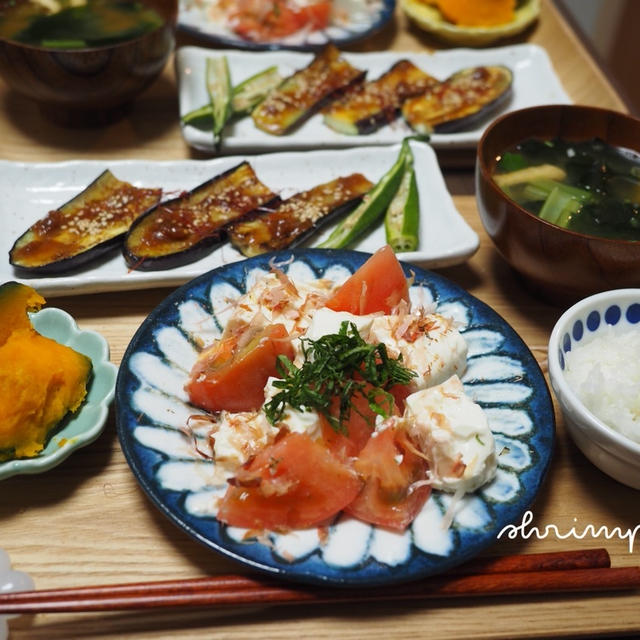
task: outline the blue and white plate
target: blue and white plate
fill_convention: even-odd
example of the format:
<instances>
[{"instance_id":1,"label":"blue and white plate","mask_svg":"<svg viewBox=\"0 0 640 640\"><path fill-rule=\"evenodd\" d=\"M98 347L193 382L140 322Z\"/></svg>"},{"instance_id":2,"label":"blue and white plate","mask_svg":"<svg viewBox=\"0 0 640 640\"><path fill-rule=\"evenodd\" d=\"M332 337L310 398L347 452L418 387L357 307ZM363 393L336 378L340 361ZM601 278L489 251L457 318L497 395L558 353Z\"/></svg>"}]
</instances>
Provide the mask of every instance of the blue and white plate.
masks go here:
<instances>
[{"instance_id":1,"label":"blue and white plate","mask_svg":"<svg viewBox=\"0 0 640 640\"><path fill-rule=\"evenodd\" d=\"M183 31L217 46L227 46L254 51L287 49L305 51L317 49L331 42L338 46L345 46L367 38L383 28L393 16L396 0L334 0L333 7L334 18L324 30L309 31L304 29L275 41L261 42L249 41L234 33L223 20L212 15L209 3L205 0L180 0L179 4L178 27Z\"/></svg>"},{"instance_id":2,"label":"blue and white plate","mask_svg":"<svg viewBox=\"0 0 640 640\"><path fill-rule=\"evenodd\" d=\"M519 520L536 495L549 463L553 446L555 426L550 393L535 358L512 328L494 311L456 285L435 274L407 265L404 272L416 276L410 293L415 301L436 303L439 312L455 318L469 345L468 368L463 378L467 392L486 410L497 444L499 467L495 481L458 502L451 527L442 526L451 497L435 491L408 531L396 533L341 516L322 539L316 528L270 535L265 539L246 538L247 531L224 525L215 519L215 501L226 489L215 477L214 463L195 454L191 443L180 431L191 414L201 413L189 405L183 387L199 349L221 333L233 301L270 269L274 253L220 267L180 287L151 313L132 339L121 364L116 391L118 433L124 453L138 481L156 505L178 526L207 546L254 568L299 581L350 585L395 583L439 573L464 561L491 545L505 526ZM328 278L340 283L356 270L369 256L360 252L310 250L277 253L277 264L297 281Z\"/></svg>"}]
</instances>

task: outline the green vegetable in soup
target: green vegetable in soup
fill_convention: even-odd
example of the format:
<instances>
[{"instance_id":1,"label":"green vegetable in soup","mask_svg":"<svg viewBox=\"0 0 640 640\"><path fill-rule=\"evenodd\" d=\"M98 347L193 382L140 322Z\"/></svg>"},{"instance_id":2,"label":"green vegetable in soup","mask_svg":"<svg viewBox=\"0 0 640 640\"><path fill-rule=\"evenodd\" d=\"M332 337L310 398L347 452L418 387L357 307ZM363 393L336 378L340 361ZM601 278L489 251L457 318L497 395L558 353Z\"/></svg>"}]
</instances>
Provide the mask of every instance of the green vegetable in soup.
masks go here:
<instances>
[{"instance_id":1,"label":"green vegetable in soup","mask_svg":"<svg viewBox=\"0 0 640 640\"><path fill-rule=\"evenodd\" d=\"M505 172L514 172L523 169L527 167L527 162L523 155L519 153L507 152L500 158L499 165L500 169Z\"/></svg>"},{"instance_id":2,"label":"green vegetable in soup","mask_svg":"<svg viewBox=\"0 0 640 640\"><path fill-rule=\"evenodd\" d=\"M61 49L70 49L107 46L134 39L158 28L164 23L162 16L139 0L51 0L44 2L29 0L5 6L0 12L0 37L30 45Z\"/></svg>"},{"instance_id":3,"label":"green vegetable in soup","mask_svg":"<svg viewBox=\"0 0 640 640\"><path fill-rule=\"evenodd\" d=\"M503 153L497 164L494 179L507 195L533 214L550 223L581 233L597 236L640 241L640 155L629 150L615 147L597 139L575 142L558 139L548 140L530 139Z\"/></svg>"}]
</instances>

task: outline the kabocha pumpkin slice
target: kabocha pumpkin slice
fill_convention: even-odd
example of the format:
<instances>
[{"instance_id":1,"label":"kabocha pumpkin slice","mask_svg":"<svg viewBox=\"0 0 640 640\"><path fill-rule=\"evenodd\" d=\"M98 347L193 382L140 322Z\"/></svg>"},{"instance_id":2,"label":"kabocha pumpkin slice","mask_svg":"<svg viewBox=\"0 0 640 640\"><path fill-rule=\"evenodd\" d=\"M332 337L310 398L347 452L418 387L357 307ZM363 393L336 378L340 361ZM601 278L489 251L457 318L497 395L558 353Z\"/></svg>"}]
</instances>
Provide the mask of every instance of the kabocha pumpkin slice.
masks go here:
<instances>
[{"instance_id":1,"label":"kabocha pumpkin slice","mask_svg":"<svg viewBox=\"0 0 640 640\"><path fill-rule=\"evenodd\" d=\"M200 259L224 240L226 226L253 210L274 200L278 197L258 179L250 164L245 161L176 198L162 203L138 219L132 226L125 239L124 256L128 265L135 269L148 270L173 268Z\"/></svg>"},{"instance_id":2,"label":"kabocha pumpkin slice","mask_svg":"<svg viewBox=\"0 0 640 640\"><path fill-rule=\"evenodd\" d=\"M400 60L379 78L353 87L343 96L330 104L324 111L324 123L337 132L349 135L368 134L395 120L405 99L422 93L439 83L437 79L424 72L408 60Z\"/></svg>"},{"instance_id":3,"label":"kabocha pumpkin slice","mask_svg":"<svg viewBox=\"0 0 640 640\"><path fill-rule=\"evenodd\" d=\"M431 3L436 5L446 20L458 25L476 27L487 27L506 24L512 21L515 16L516 0L437 0Z\"/></svg>"},{"instance_id":4,"label":"kabocha pumpkin slice","mask_svg":"<svg viewBox=\"0 0 640 640\"><path fill-rule=\"evenodd\" d=\"M271 251L280 250L300 244L323 225L353 208L374 185L361 174L356 173L348 176L341 177L299 193L275 205L267 211L257 211L248 218L230 225L228 232L231 243L246 256L250 257Z\"/></svg>"},{"instance_id":5,"label":"kabocha pumpkin slice","mask_svg":"<svg viewBox=\"0 0 640 640\"><path fill-rule=\"evenodd\" d=\"M110 171L106 170L101 174L83 191L58 209L53 210L34 224L16 240L10 252L10 263L20 272L53 275L77 268L102 255L121 242L125 234L135 219L160 201L163 190L138 188L115 177Z\"/></svg>"},{"instance_id":6,"label":"kabocha pumpkin slice","mask_svg":"<svg viewBox=\"0 0 640 640\"><path fill-rule=\"evenodd\" d=\"M267 133L275 135L283 135L289 133L331 100L337 97L349 87L363 80L367 72L354 67L341 57L338 49L333 45L328 45L317 54L309 65L285 79L279 87L270 92L267 96L252 112L252 117L256 126Z\"/></svg>"},{"instance_id":7,"label":"kabocha pumpkin slice","mask_svg":"<svg viewBox=\"0 0 640 640\"><path fill-rule=\"evenodd\" d=\"M506 102L510 96L512 85L512 71L505 66L482 66L460 70L422 95L407 99L402 105L402 114L407 123L419 133L428 134L432 132L449 132L472 127L487 117Z\"/></svg>"},{"instance_id":8,"label":"kabocha pumpkin slice","mask_svg":"<svg viewBox=\"0 0 640 640\"><path fill-rule=\"evenodd\" d=\"M513 36L523 31L538 18L541 8L541 0L399 0L400 7L417 26L445 41L456 46L473 47L485 46L501 39Z\"/></svg>"},{"instance_id":9,"label":"kabocha pumpkin slice","mask_svg":"<svg viewBox=\"0 0 640 640\"><path fill-rule=\"evenodd\" d=\"M46 301L31 287L15 282L9 282L0 286L0 459L34 457L43 449L50 435L69 413L76 412L85 399L92 370L91 359L66 346L58 343L37 333L31 324L27 311L37 311Z\"/></svg>"}]
</instances>

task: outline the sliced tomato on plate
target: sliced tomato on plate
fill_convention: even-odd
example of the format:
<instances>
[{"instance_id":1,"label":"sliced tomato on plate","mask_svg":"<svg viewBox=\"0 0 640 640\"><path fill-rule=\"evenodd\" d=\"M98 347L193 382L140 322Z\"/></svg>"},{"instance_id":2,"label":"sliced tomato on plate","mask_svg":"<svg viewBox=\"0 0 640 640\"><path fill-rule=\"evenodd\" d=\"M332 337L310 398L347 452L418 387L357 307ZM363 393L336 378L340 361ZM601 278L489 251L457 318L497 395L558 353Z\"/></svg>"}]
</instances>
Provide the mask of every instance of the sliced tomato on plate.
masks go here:
<instances>
[{"instance_id":1,"label":"sliced tomato on plate","mask_svg":"<svg viewBox=\"0 0 640 640\"><path fill-rule=\"evenodd\" d=\"M261 329L244 345L239 344L240 336L233 336L220 340L211 347L201 353L191 371L189 381L185 388L192 404L210 411L228 410L233 412L258 410L264 402L264 389L269 376L277 376L276 362L279 355L284 355L292 360L294 356L294 350L285 327L281 324L274 324Z\"/></svg>"},{"instance_id":2,"label":"sliced tomato on plate","mask_svg":"<svg viewBox=\"0 0 640 640\"><path fill-rule=\"evenodd\" d=\"M343 311L356 315L364 315L377 312L388 314L402 301L409 301L408 283L401 266L390 246L386 245L375 253L358 269L345 282L330 298L325 306L335 311Z\"/></svg>"},{"instance_id":3,"label":"sliced tomato on plate","mask_svg":"<svg viewBox=\"0 0 640 640\"><path fill-rule=\"evenodd\" d=\"M366 397L367 389L372 389L371 384L363 389L363 393L357 393L350 398L351 407L348 419L343 426L343 430L339 431L334 428L325 417L320 416L323 437L326 447L340 458L348 458L357 456L365 446L374 431L378 414L370 407L368 398ZM399 411L393 397L381 396L376 399L379 405L387 415L398 415ZM331 415L336 418L340 417L337 397L332 404Z\"/></svg>"},{"instance_id":4,"label":"sliced tomato on plate","mask_svg":"<svg viewBox=\"0 0 640 640\"><path fill-rule=\"evenodd\" d=\"M336 430L324 416L320 416L323 439L326 447L339 458L344 459L356 456L366 444L375 427L375 414L369 407L366 398L359 394L351 398L351 409L349 417L340 431ZM333 405L332 416L338 419L339 413L337 398Z\"/></svg>"},{"instance_id":5,"label":"sliced tomato on plate","mask_svg":"<svg viewBox=\"0 0 640 640\"><path fill-rule=\"evenodd\" d=\"M389 392L394 398L395 403L398 410L399 415L403 414L405 409L406 399L409 395L415 391L410 385L399 384L395 384L389 388Z\"/></svg>"},{"instance_id":6,"label":"sliced tomato on plate","mask_svg":"<svg viewBox=\"0 0 640 640\"><path fill-rule=\"evenodd\" d=\"M306 6L300 6L286 0L243 0L235 3L235 7L230 14L230 20L233 30L240 36L253 41L266 41L282 38L292 34L307 26L312 30L322 29L326 27L330 19L331 5L327 0L323 0Z\"/></svg>"},{"instance_id":7,"label":"sliced tomato on plate","mask_svg":"<svg viewBox=\"0 0 640 640\"><path fill-rule=\"evenodd\" d=\"M354 501L346 507L346 512L363 521L396 530L404 530L418 514L431 492L430 485L413 485L426 478L427 463L423 458L415 453L415 449L404 429L394 426L390 426L370 438L353 465L365 482L364 487Z\"/></svg>"},{"instance_id":8,"label":"sliced tomato on plate","mask_svg":"<svg viewBox=\"0 0 640 640\"><path fill-rule=\"evenodd\" d=\"M362 487L362 481L352 467L339 460L318 441L313 440L308 434L288 433L262 451L239 471L221 501L218 516L219 520L233 526L259 530L266 529L280 531L322 524L352 502Z\"/></svg>"},{"instance_id":9,"label":"sliced tomato on plate","mask_svg":"<svg viewBox=\"0 0 640 640\"><path fill-rule=\"evenodd\" d=\"M327 1L319 1L300 8L300 11L304 12L305 21L313 31L326 28L329 23L331 15L331 2Z\"/></svg>"}]
</instances>

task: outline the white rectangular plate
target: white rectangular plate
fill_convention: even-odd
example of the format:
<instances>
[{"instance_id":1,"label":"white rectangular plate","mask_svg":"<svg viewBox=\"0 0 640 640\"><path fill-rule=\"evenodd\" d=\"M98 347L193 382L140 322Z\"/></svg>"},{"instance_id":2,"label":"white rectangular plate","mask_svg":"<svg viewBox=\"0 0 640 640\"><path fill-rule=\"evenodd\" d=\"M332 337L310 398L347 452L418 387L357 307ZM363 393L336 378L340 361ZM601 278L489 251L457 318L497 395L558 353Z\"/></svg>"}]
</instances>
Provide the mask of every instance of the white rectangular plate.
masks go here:
<instances>
[{"instance_id":1,"label":"white rectangular plate","mask_svg":"<svg viewBox=\"0 0 640 640\"><path fill-rule=\"evenodd\" d=\"M343 53L344 57L355 67L368 70L367 78L377 78L399 60L406 58L428 73L442 80L464 67L495 65L505 65L513 71L513 89L511 99L496 114L536 105L570 102L553 69L545 50L534 44L521 44L505 47L481 49L456 49L427 53L378 52L368 53ZM316 114L292 133L284 136L272 136L255 127L250 116L239 120L225 128L221 152L251 152L281 149L330 148L394 143L413 133L401 118L371 134L354 136L339 134L323 124L322 115ZM206 57L227 56L234 85L272 65L277 65L282 75L286 76L307 65L313 54L285 51L255 53L230 50L215 51L196 47L179 48L176 55L176 71L179 83L180 116L209 103L205 82ZM434 134L430 140L435 148L475 148L490 118L471 129L447 134ZM182 126L183 136L189 145L210 153L214 152L212 134L190 126Z\"/></svg>"},{"instance_id":2,"label":"white rectangular plate","mask_svg":"<svg viewBox=\"0 0 640 640\"><path fill-rule=\"evenodd\" d=\"M129 270L121 254L117 252L70 275L26 278L17 276L8 259L8 253L16 239L34 222L72 198L108 167L118 178L142 187L161 187L167 192L179 192L196 186L245 159L240 157L225 157L206 161L191 160L160 162L134 160L112 161L74 161L61 163L33 164L0 161L0 173L5 187L0 205L3 232L0 236L0 282L18 280L29 284L45 295L66 295L178 285L222 264L241 259L242 255L228 244L224 244L199 261L170 270L146 271ZM421 207L420 245L417 252L399 254L400 259L428 267L441 267L463 262L475 252L478 246L478 237L458 213L447 190L433 150L426 143L412 142ZM252 156L249 160L260 180L283 197L358 170L374 183L391 167L399 151L399 145L341 150L325 150L313 152L290 152ZM373 231L350 248L371 253L385 243L384 229L381 223ZM323 233L313 237L306 246L315 246L331 232L328 225Z\"/></svg>"}]
</instances>

